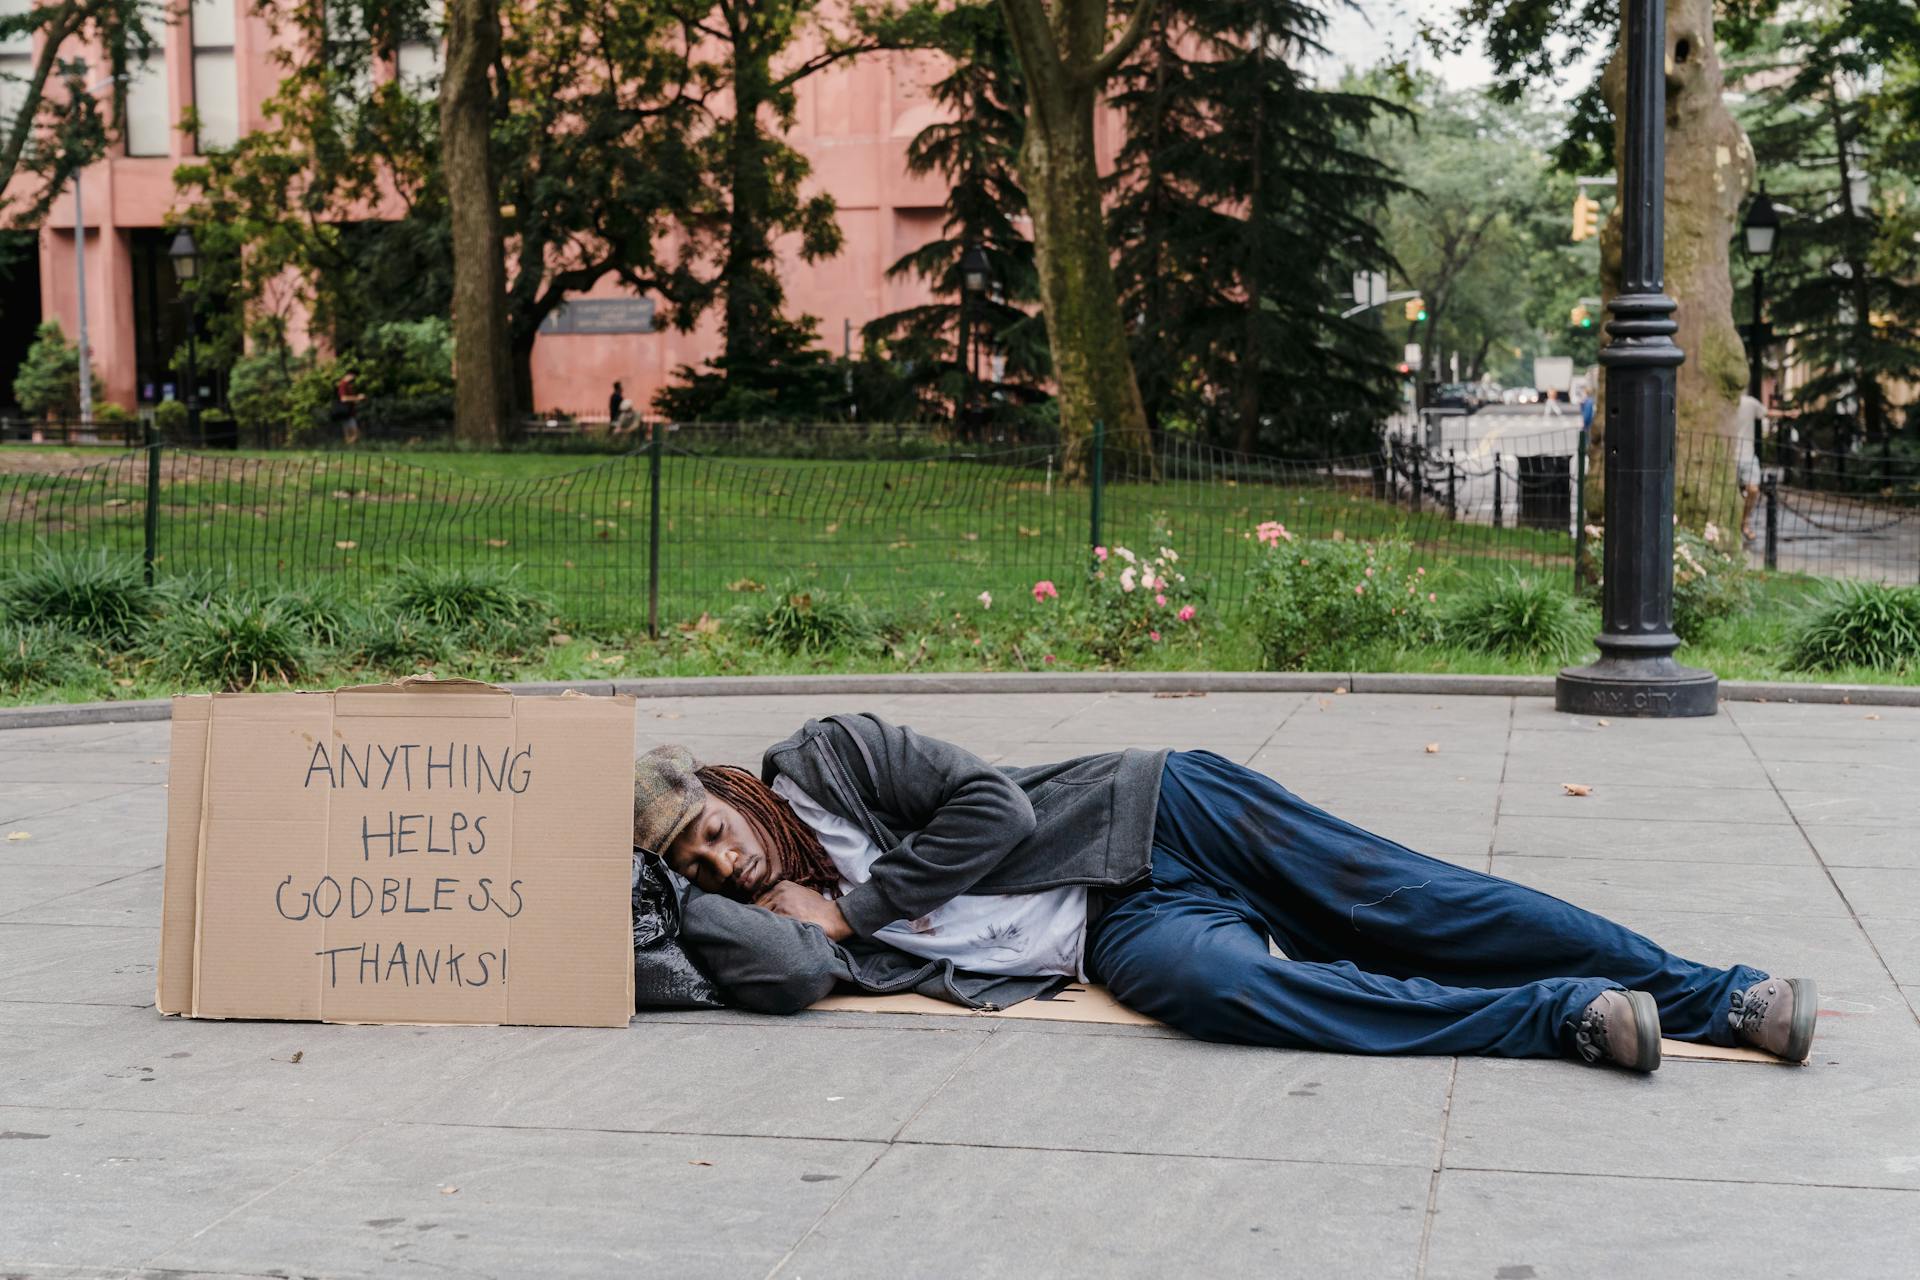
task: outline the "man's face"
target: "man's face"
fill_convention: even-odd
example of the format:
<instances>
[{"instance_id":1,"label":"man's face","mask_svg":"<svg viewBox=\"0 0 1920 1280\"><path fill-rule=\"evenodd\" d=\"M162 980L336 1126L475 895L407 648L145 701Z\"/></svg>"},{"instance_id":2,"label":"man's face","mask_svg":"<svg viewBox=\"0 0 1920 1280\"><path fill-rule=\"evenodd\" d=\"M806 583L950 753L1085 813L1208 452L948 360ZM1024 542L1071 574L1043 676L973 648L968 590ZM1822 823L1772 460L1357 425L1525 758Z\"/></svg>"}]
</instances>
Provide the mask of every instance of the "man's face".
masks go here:
<instances>
[{"instance_id":1,"label":"man's face","mask_svg":"<svg viewBox=\"0 0 1920 1280\"><path fill-rule=\"evenodd\" d=\"M750 901L781 880L784 870L777 855L767 847L757 829L739 811L717 798L709 795L699 816L689 824L664 853L668 866L706 892L719 893L739 901Z\"/></svg>"}]
</instances>

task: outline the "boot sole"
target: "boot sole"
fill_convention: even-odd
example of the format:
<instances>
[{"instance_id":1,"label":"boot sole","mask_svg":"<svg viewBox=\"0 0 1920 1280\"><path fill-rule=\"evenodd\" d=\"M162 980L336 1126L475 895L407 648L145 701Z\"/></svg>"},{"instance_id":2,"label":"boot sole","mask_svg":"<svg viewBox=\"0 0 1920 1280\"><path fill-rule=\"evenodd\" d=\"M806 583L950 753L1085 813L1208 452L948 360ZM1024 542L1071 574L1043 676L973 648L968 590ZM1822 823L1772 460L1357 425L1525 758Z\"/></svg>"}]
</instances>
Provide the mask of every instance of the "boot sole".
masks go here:
<instances>
[{"instance_id":1,"label":"boot sole","mask_svg":"<svg viewBox=\"0 0 1920 1280\"><path fill-rule=\"evenodd\" d=\"M1661 1063L1661 1036L1659 1016L1656 1002L1649 992L1631 990L1624 992L1634 1015L1637 1053L1633 1062L1620 1064L1630 1069L1641 1072L1657 1071Z\"/></svg>"},{"instance_id":2,"label":"boot sole","mask_svg":"<svg viewBox=\"0 0 1920 1280\"><path fill-rule=\"evenodd\" d=\"M1787 981L1794 1000L1789 1039L1782 1057L1791 1062L1804 1062L1809 1056L1818 1014L1818 996L1815 980L1795 978Z\"/></svg>"}]
</instances>

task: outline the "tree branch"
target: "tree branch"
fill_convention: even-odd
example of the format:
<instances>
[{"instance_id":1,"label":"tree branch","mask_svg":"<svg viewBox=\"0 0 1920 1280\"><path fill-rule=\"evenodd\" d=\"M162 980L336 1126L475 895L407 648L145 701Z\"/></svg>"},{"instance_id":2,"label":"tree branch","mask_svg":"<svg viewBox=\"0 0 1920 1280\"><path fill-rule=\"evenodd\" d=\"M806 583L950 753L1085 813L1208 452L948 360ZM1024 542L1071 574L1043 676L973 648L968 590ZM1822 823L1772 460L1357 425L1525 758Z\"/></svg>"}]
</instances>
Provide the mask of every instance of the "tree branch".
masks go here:
<instances>
[{"instance_id":1,"label":"tree branch","mask_svg":"<svg viewBox=\"0 0 1920 1280\"><path fill-rule=\"evenodd\" d=\"M1083 74L1087 83L1098 85L1119 69L1145 36L1157 6L1157 0L1136 0L1127 25L1115 42L1090 65Z\"/></svg>"}]
</instances>

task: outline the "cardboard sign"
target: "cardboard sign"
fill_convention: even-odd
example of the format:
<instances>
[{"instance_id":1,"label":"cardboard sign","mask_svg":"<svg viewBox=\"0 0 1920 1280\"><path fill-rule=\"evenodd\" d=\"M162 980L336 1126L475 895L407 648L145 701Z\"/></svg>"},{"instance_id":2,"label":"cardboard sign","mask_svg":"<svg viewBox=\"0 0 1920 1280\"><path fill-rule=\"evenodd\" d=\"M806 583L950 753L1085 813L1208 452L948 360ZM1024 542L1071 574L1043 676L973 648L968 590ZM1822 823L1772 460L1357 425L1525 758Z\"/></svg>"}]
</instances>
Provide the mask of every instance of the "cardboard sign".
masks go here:
<instances>
[{"instance_id":1,"label":"cardboard sign","mask_svg":"<svg viewBox=\"0 0 1920 1280\"><path fill-rule=\"evenodd\" d=\"M160 1012L198 1017L447 1024L626 1025L634 1007L630 901L634 703L630 697L525 697L469 680L409 679L324 693L234 694L174 698L163 921L156 1002Z\"/></svg>"}]
</instances>

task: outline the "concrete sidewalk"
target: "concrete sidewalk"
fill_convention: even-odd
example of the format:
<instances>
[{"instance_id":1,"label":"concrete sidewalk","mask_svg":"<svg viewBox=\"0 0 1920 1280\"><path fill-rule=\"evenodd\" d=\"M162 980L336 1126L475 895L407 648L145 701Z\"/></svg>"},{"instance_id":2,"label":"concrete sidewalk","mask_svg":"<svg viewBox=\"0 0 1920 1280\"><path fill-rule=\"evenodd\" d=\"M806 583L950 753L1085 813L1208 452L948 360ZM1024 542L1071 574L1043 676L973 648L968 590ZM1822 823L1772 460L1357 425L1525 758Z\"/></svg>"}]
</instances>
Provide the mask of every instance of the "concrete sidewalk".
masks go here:
<instances>
[{"instance_id":1,"label":"concrete sidewalk","mask_svg":"<svg viewBox=\"0 0 1920 1280\"><path fill-rule=\"evenodd\" d=\"M853 1277L1224 1275L1327 1277L1910 1276L1920 1243L1920 846L1913 838L1920 709L1740 703L1710 721L1597 725L1532 698L1217 693L1198 698L1080 694L658 699L640 705L640 745L680 740L708 759L749 763L809 714L867 708L1013 764L1133 745L1211 748L1273 775L1313 802L1432 854L1510 877L1604 912L1694 958L1819 978L1824 1016L1810 1067L1671 1061L1649 1079L1557 1062L1362 1058L1205 1045L1163 1031L953 1016L645 1014L626 1030L362 1027L165 1020L153 1011L168 725L95 725L0 732L0 832L29 834L0 844L0 1275L150 1275Z\"/></svg>"}]
</instances>

